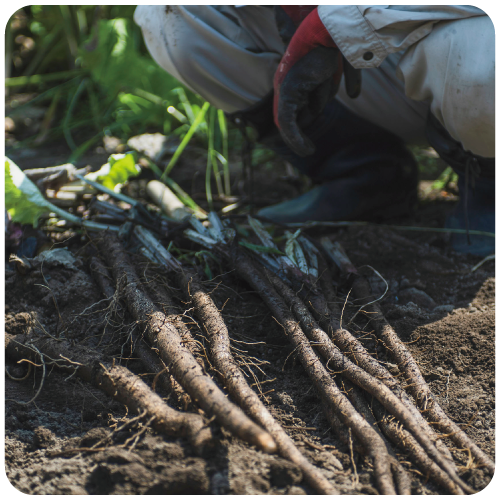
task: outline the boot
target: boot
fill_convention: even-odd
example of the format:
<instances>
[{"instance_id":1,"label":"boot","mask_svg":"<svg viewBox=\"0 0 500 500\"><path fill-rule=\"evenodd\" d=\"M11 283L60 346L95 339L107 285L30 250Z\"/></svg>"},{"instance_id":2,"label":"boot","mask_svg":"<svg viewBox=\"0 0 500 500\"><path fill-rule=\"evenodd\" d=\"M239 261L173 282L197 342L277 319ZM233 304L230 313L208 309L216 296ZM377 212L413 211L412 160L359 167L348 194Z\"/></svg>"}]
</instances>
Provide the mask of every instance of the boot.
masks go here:
<instances>
[{"instance_id":1,"label":"boot","mask_svg":"<svg viewBox=\"0 0 500 500\"><path fill-rule=\"evenodd\" d=\"M476 230L495 234L495 159L481 157L465 151L460 143L454 140L435 117L429 112L426 131L429 143L436 151L442 159L448 163L458 175L459 202L452 213L447 217L445 227L452 229ZM480 256L485 256L495 253L495 238L490 236L470 234L452 234L451 243L453 250L460 253L469 253Z\"/></svg>"},{"instance_id":2,"label":"boot","mask_svg":"<svg viewBox=\"0 0 500 500\"><path fill-rule=\"evenodd\" d=\"M408 214L416 204L418 176L416 163L400 139L391 133L355 115L338 101L329 102L322 114L305 131L316 146L315 154L307 157L299 157L285 145L273 123L270 103L273 97L268 97L248 112L239 113L237 118L252 123L259 133L259 142L275 152L313 180L318 185L298 198L259 210L258 215L279 223L304 222L308 221L375 220L389 216Z\"/></svg>"}]
</instances>

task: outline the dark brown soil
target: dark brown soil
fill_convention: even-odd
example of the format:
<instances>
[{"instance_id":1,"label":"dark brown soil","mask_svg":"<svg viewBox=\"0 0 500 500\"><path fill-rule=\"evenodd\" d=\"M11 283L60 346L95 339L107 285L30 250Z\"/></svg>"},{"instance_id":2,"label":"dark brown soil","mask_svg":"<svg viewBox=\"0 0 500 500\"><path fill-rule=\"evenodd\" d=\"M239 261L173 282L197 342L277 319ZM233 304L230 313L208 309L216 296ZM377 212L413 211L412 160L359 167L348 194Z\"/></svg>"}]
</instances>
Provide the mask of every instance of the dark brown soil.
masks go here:
<instances>
[{"instance_id":1,"label":"dark brown soil","mask_svg":"<svg viewBox=\"0 0 500 500\"><path fill-rule=\"evenodd\" d=\"M91 386L50 365L41 390L34 402L24 405L38 392L42 370L36 367L23 382L5 378L6 404L5 437L7 476L14 487L26 494L313 494L296 466L276 456L265 455L212 424L218 442L212 450L199 457L186 440L165 437L147 428L133 450L124 442L142 429L145 419L116 432L131 417L126 408ZM432 233L406 232L367 226L321 232L341 242L354 264L369 275L375 295L384 293L385 285L368 266L382 275L390 287L381 304L389 320L411 350L444 410L464 429L484 451L494 456L495 360L495 290L494 261L487 262L474 272L469 271L481 258L456 254L447 249L445 239ZM232 274L226 272L206 284L224 317L240 361L252 384L258 378L264 401L301 450L345 494L377 494L371 464L354 451L352 462L350 449L339 441L323 415L321 402L282 331L258 296ZM73 238L67 251L58 255L65 263L34 258L31 269L18 271L12 264L6 266L5 331L12 336L33 328L57 336L61 331L76 343L96 347L116 356L133 324L126 325L118 332L107 322L106 302L94 305L103 299L90 274L82 240ZM399 457L411 474L413 494L446 494L406 461L398 449ZM372 341L366 320L360 314L351 326L376 356L385 357ZM476 490L482 490L491 479L483 470L467 467L463 476ZM441 212L437 202L422 207L411 223L426 221L433 225ZM133 357L123 362L150 384L153 379ZM12 376L21 378L27 373L27 363L17 364L7 359L7 368ZM76 448L87 448L109 436L110 440L95 453L70 451ZM273 183L263 182L268 173L264 172L257 202L262 203ZM281 196L298 194L297 188L283 180L284 192ZM347 323L357 307L348 300L344 319ZM453 452L465 467L468 456L457 449ZM252 365L249 358L261 360L259 369ZM123 357L130 356L130 349L124 348ZM192 333L201 339L195 324ZM397 366L388 365L397 376Z\"/></svg>"}]
</instances>

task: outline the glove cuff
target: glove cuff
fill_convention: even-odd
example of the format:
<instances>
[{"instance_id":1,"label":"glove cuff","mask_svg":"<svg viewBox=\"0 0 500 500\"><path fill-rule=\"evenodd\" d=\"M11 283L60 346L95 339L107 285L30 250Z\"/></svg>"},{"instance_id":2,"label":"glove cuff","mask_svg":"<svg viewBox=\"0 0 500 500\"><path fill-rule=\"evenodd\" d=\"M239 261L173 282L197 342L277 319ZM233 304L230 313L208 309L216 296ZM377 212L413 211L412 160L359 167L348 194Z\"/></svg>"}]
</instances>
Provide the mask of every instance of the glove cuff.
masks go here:
<instances>
[{"instance_id":1,"label":"glove cuff","mask_svg":"<svg viewBox=\"0 0 500 500\"><path fill-rule=\"evenodd\" d=\"M306 47L309 47L308 52L317 46L336 47L335 43L327 29L321 20L319 16L317 8L316 8L307 15L298 28L292 39L292 41L296 38L297 42Z\"/></svg>"},{"instance_id":2,"label":"glove cuff","mask_svg":"<svg viewBox=\"0 0 500 500\"><path fill-rule=\"evenodd\" d=\"M304 19L293 36L281 62L278 72L282 71L285 64L289 68L313 49L318 46L333 47L337 47L331 36L319 17L317 7Z\"/></svg>"},{"instance_id":3,"label":"glove cuff","mask_svg":"<svg viewBox=\"0 0 500 500\"><path fill-rule=\"evenodd\" d=\"M335 43L319 17L316 7L302 22L293 36L281 61L276 72L274 83L275 90L283 81L290 68L299 60L317 46L336 47Z\"/></svg>"}]
</instances>

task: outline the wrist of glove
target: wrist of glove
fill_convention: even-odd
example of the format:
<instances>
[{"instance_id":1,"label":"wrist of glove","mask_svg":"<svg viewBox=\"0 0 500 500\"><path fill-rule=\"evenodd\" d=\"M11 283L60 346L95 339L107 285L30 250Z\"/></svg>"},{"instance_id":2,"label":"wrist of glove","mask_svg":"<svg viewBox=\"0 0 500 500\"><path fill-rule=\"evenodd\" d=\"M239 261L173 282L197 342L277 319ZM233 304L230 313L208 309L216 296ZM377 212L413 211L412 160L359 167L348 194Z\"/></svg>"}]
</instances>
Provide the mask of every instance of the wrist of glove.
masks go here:
<instances>
[{"instance_id":1,"label":"wrist of glove","mask_svg":"<svg viewBox=\"0 0 500 500\"><path fill-rule=\"evenodd\" d=\"M277 25L284 42L288 44L274 77L274 102L273 110L275 123L278 128L285 143L300 156L307 156L314 153L315 148L311 140L303 133L302 128L308 126L320 114L327 103L333 99L338 90L342 76L345 61L331 36L319 17L317 9L312 6L288 6L276 9Z\"/></svg>"}]
</instances>

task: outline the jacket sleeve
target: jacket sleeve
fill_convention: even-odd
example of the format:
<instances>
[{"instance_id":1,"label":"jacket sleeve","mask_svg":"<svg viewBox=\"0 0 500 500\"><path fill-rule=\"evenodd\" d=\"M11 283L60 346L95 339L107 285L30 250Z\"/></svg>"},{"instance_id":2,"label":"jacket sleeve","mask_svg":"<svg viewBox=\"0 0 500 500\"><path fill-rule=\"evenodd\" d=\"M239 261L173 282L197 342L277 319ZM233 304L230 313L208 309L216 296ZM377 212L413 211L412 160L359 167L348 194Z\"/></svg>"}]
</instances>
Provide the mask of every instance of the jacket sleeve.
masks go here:
<instances>
[{"instance_id":1,"label":"jacket sleeve","mask_svg":"<svg viewBox=\"0 0 500 500\"><path fill-rule=\"evenodd\" d=\"M388 6L320 5L317 10L320 18L346 59L356 68L365 68L378 67L389 54L404 50L430 33L435 23L439 22L486 15L481 9L471 6L414 6L404 5Z\"/></svg>"}]
</instances>

